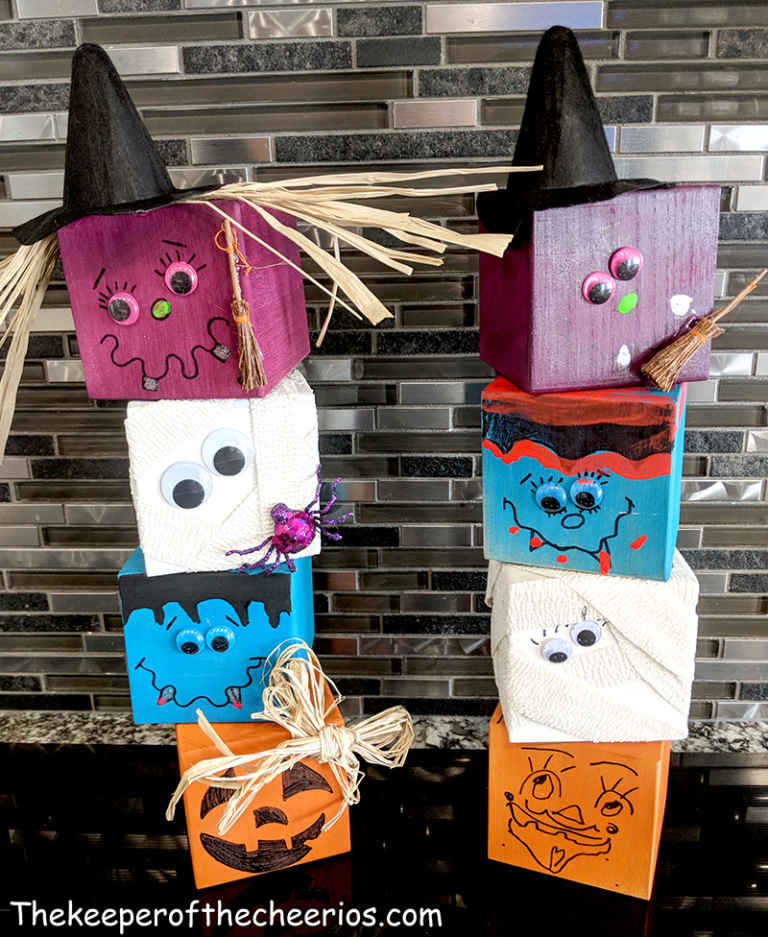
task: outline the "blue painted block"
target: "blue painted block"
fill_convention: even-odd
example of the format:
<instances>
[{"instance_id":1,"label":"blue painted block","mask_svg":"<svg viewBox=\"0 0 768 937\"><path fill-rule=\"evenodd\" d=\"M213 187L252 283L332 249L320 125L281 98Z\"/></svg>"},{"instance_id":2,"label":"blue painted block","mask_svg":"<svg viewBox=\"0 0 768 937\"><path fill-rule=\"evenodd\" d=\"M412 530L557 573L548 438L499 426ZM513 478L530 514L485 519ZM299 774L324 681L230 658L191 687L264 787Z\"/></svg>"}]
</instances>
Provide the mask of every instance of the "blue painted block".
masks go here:
<instances>
[{"instance_id":1,"label":"blue painted block","mask_svg":"<svg viewBox=\"0 0 768 937\"><path fill-rule=\"evenodd\" d=\"M136 723L195 723L198 707L211 722L250 722L251 713L262 711L262 692L269 672L264 662L276 646L296 636L311 645L314 638L314 624L311 557L296 560L296 572L291 574L283 564L274 573L222 571L147 576L142 551L137 547L118 575L133 715Z\"/></svg>"},{"instance_id":2,"label":"blue painted block","mask_svg":"<svg viewBox=\"0 0 768 937\"><path fill-rule=\"evenodd\" d=\"M531 395L500 376L483 391L483 476L485 557L505 562L667 581L670 575L679 519L685 408L685 384L677 385L670 393L640 388L605 389Z\"/></svg>"}]
</instances>

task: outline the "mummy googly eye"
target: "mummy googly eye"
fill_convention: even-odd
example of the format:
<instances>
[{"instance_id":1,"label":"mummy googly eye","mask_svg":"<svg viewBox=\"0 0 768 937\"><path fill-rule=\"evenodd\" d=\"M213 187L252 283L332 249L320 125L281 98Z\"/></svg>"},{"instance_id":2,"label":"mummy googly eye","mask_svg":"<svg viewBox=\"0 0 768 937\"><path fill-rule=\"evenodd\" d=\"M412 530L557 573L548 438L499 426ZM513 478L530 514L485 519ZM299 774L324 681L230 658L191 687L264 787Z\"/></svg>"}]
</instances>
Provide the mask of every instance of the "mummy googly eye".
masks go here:
<instances>
[{"instance_id":1,"label":"mummy googly eye","mask_svg":"<svg viewBox=\"0 0 768 937\"><path fill-rule=\"evenodd\" d=\"M127 326L132 324L138 319L140 310L138 302L132 293L122 291L113 293L107 302L106 307L108 314L114 323L121 326Z\"/></svg>"},{"instance_id":2,"label":"mummy googly eye","mask_svg":"<svg viewBox=\"0 0 768 937\"><path fill-rule=\"evenodd\" d=\"M613 277L620 280L625 281L633 279L641 270L643 263L643 257L638 249L630 247L623 247L616 250L611 256L609 262L609 268Z\"/></svg>"},{"instance_id":3,"label":"mummy googly eye","mask_svg":"<svg viewBox=\"0 0 768 937\"><path fill-rule=\"evenodd\" d=\"M587 477L576 478L570 488L570 496L573 502L581 509L588 510L597 507L603 499L603 488L598 482L591 478Z\"/></svg>"},{"instance_id":4,"label":"mummy googly eye","mask_svg":"<svg viewBox=\"0 0 768 937\"><path fill-rule=\"evenodd\" d=\"M161 491L164 498L169 505L185 509L193 509L198 507L208 499L212 491L212 480L210 475L201 464L189 462L175 463L165 470L161 479Z\"/></svg>"},{"instance_id":5,"label":"mummy googly eye","mask_svg":"<svg viewBox=\"0 0 768 937\"><path fill-rule=\"evenodd\" d=\"M587 620L570 625L570 636L573 642L582 647L589 647L593 646L599 642L602 636L603 630L601 624L594 620Z\"/></svg>"},{"instance_id":6,"label":"mummy googly eye","mask_svg":"<svg viewBox=\"0 0 768 937\"><path fill-rule=\"evenodd\" d=\"M253 461L253 449L250 441L246 435L237 430L229 428L223 428L214 431L206 437L202 447L202 454L205 465L213 472L218 475L230 477L238 475Z\"/></svg>"},{"instance_id":7,"label":"mummy googly eye","mask_svg":"<svg viewBox=\"0 0 768 937\"><path fill-rule=\"evenodd\" d=\"M189 655L198 654L205 644L202 633L194 629L183 629L176 634L175 641L177 649L183 653Z\"/></svg>"},{"instance_id":8,"label":"mummy googly eye","mask_svg":"<svg viewBox=\"0 0 768 937\"><path fill-rule=\"evenodd\" d=\"M582 295L584 299L593 304L602 304L608 301L614 293L614 282L612 276L608 272L602 271L597 271L589 274L582 283Z\"/></svg>"},{"instance_id":9,"label":"mummy googly eye","mask_svg":"<svg viewBox=\"0 0 768 937\"><path fill-rule=\"evenodd\" d=\"M554 514L560 511L565 507L567 500L567 496L564 488L559 484L551 482L547 482L539 485L534 492L534 498L539 507L546 512L550 514Z\"/></svg>"},{"instance_id":10,"label":"mummy googly eye","mask_svg":"<svg viewBox=\"0 0 768 937\"><path fill-rule=\"evenodd\" d=\"M570 642L565 638L555 636L544 641L541 645L540 651L542 656L546 660L552 663L562 663L568 660L572 656L573 648Z\"/></svg>"},{"instance_id":11,"label":"mummy googly eye","mask_svg":"<svg viewBox=\"0 0 768 937\"><path fill-rule=\"evenodd\" d=\"M163 276L164 281L169 290L177 295L188 295L196 290L198 283L198 275L197 271L190 263L182 261L178 261L169 264L165 270Z\"/></svg>"},{"instance_id":12,"label":"mummy googly eye","mask_svg":"<svg viewBox=\"0 0 768 937\"><path fill-rule=\"evenodd\" d=\"M235 641L235 635L231 628L224 626L215 626L208 629L205 636L205 644L212 650L218 653L223 653L230 649Z\"/></svg>"}]
</instances>

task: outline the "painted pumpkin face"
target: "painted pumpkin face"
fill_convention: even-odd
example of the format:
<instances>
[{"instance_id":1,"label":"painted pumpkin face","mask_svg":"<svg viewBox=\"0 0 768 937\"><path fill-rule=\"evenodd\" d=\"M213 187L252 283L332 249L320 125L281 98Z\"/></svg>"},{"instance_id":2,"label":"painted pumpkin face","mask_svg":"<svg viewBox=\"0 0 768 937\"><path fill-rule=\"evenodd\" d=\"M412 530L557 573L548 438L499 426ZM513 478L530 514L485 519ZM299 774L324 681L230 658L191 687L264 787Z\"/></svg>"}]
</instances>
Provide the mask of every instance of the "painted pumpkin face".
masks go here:
<instances>
[{"instance_id":1,"label":"painted pumpkin face","mask_svg":"<svg viewBox=\"0 0 768 937\"><path fill-rule=\"evenodd\" d=\"M214 860L233 869L251 874L259 874L289 867L311 854L314 841L318 839L328 816L323 806L331 806L334 798L333 788L324 776L303 762L301 762L264 787L259 800L261 804L244 816L232 830L248 832L245 823L250 822L257 831L253 842L234 842L209 832L200 832L200 841L204 849ZM200 807L201 822L210 817L215 825L221 813L217 808L227 803L235 793L230 789L209 787L203 797ZM230 770L226 776L235 776ZM316 796L307 796L313 791Z\"/></svg>"},{"instance_id":2,"label":"painted pumpkin face","mask_svg":"<svg viewBox=\"0 0 768 937\"><path fill-rule=\"evenodd\" d=\"M635 813L633 796L638 790L638 771L632 766L616 761L581 759L569 751L536 746L522 746L521 750L526 756L530 769L515 789L504 793L509 814L508 829L511 835L523 845L538 865L548 871L558 875L571 861L609 855L613 847L614 839L633 822Z\"/></svg>"}]
</instances>

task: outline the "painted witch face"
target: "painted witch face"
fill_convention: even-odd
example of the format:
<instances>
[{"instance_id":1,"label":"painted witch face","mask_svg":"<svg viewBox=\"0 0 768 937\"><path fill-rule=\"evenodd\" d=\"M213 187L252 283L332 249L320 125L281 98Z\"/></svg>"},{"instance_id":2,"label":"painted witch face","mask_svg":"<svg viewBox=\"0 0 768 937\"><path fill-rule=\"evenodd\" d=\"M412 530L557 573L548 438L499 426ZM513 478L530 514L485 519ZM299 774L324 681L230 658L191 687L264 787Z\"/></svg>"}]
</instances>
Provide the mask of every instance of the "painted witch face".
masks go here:
<instances>
[{"instance_id":1,"label":"painted witch face","mask_svg":"<svg viewBox=\"0 0 768 937\"><path fill-rule=\"evenodd\" d=\"M89 394L94 398L161 399L264 396L308 351L302 276L250 238L242 248L252 269L240 277L243 296L250 303L253 329L263 353L268 384L245 394L239 384L237 343L230 308L233 296L227 256L215 243L222 219L208 207L176 204L149 212L83 218L59 231L59 240ZM251 210L234 202L223 207L291 260L299 261L291 244L275 233Z\"/></svg>"},{"instance_id":2,"label":"painted witch face","mask_svg":"<svg viewBox=\"0 0 768 937\"><path fill-rule=\"evenodd\" d=\"M620 761L591 761L564 750L539 746L521 746L520 750L529 767L515 790L504 792L509 813L508 830L540 867L557 875L576 859L583 864L611 853L615 839L633 823L635 812L633 796L638 790L638 771Z\"/></svg>"},{"instance_id":3,"label":"painted witch face","mask_svg":"<svg viewBox=\"0 0 768 937\"><path fill-rule=\"evenodd\" d=\"M131 464L131 486L147 573L151 576L170 572L231 569L238 561L226 552L265 539L275 531L271 510L279 503L305 506L314 499L318 463L317 415L312 392L301 375L294 371L264 400L161 401L129 404L125 423ZM320 551L319 537L297 555L312 555Z\"/></svg>"},{"instance_id":4,"label":"painted witch face","mask_svg":"<svg viewBox=\"0 0 768 937\"><path fill-rule=\"evenodd\" d=\"M259 874L289 867L310 855L313 842L321 836L326 817L323 811L313 812L309 817L303 801L314 804L319 800L330 803L334 790L324 776L304 762L300 762L291 769L284 771L278 779L266 786L260 798L269 805L260 806L246 814L257 832L253 842L234 842L208 832L200 832L200 844L214 860L230 868L251 874ZM210 787L204 795L200 809L200 820L204 820L217 808L230 800L234 793L231 789ZM234 828L242 832L242 821ZM280 793L278 806L276 797L278 785ZM208 819L216 820L218 813ZM234 776L230 770L226 776Z\"/></svg>"},{"instance_id":5,"label":"painted witch face","mask_svg":"<svg viewBox=\"0 0 768 937\"><path fill-rule=\"evenodd\" d=\"M483 462L486 547L488 558L584 571L667 579L671 565L677 519L682 451L683 398L678 387L669 395L639 390L576 392L566 394L528 395L499 378L484 393L484 449Z\"/></svg>"},{"instance_id":6,"label":"painted witch face","mask_svg":"<svg viewBox=\"0 0 768 937\"><path fill-rule=\"evenodd\" d=\"M237 573L176 574L152 577L124 570L119 579L133 713L136 722L174 723L195 721L198 707L212 722L247 720L262 707L262 693L269 674L265 662L276 646L292 636L312 641L312 592L310 559L298 560L296 573L289 574L285 568L272 575Z\"/></svg>"}]
</instances>

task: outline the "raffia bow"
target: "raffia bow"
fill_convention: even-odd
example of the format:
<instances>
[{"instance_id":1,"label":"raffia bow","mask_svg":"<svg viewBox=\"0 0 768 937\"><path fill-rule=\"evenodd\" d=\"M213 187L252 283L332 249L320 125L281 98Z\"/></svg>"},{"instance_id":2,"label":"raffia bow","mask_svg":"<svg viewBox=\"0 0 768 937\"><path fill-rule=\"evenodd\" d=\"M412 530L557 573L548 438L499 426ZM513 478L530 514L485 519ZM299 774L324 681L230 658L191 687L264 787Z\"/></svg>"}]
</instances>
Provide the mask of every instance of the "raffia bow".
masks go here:
<instances>
[{"instance_id":1,"label":"raffia bow","mask_svg":"<svg viewBox=\"0 0 768 937\"><path fill-rule=\"evenodd\" d=\"M225 834L236 823L266 784L308 757L329 765L340 790L343 802L336 814L323 825L323 832L333 826L349 806L359 802L359 786L364 776L359 760L392 768L403 766L414 737L411 717L403 706L394 706L350 726L328 723L327 719L342 698L335 684L323 672L317 657L304 641L295 641L279 649L263 694L264 710L257 720L277 723L292 736L271 749L238 755L231 751L198 708L198 725L222 754L218 757L201 760L185 771L167 808L166 819L171 820L179 801L188 787L196 782L235 791L217 825L218 833ZM221 777L223 773L252 764L252 770L233 777Z\"/></svg>"}]
</instances>

